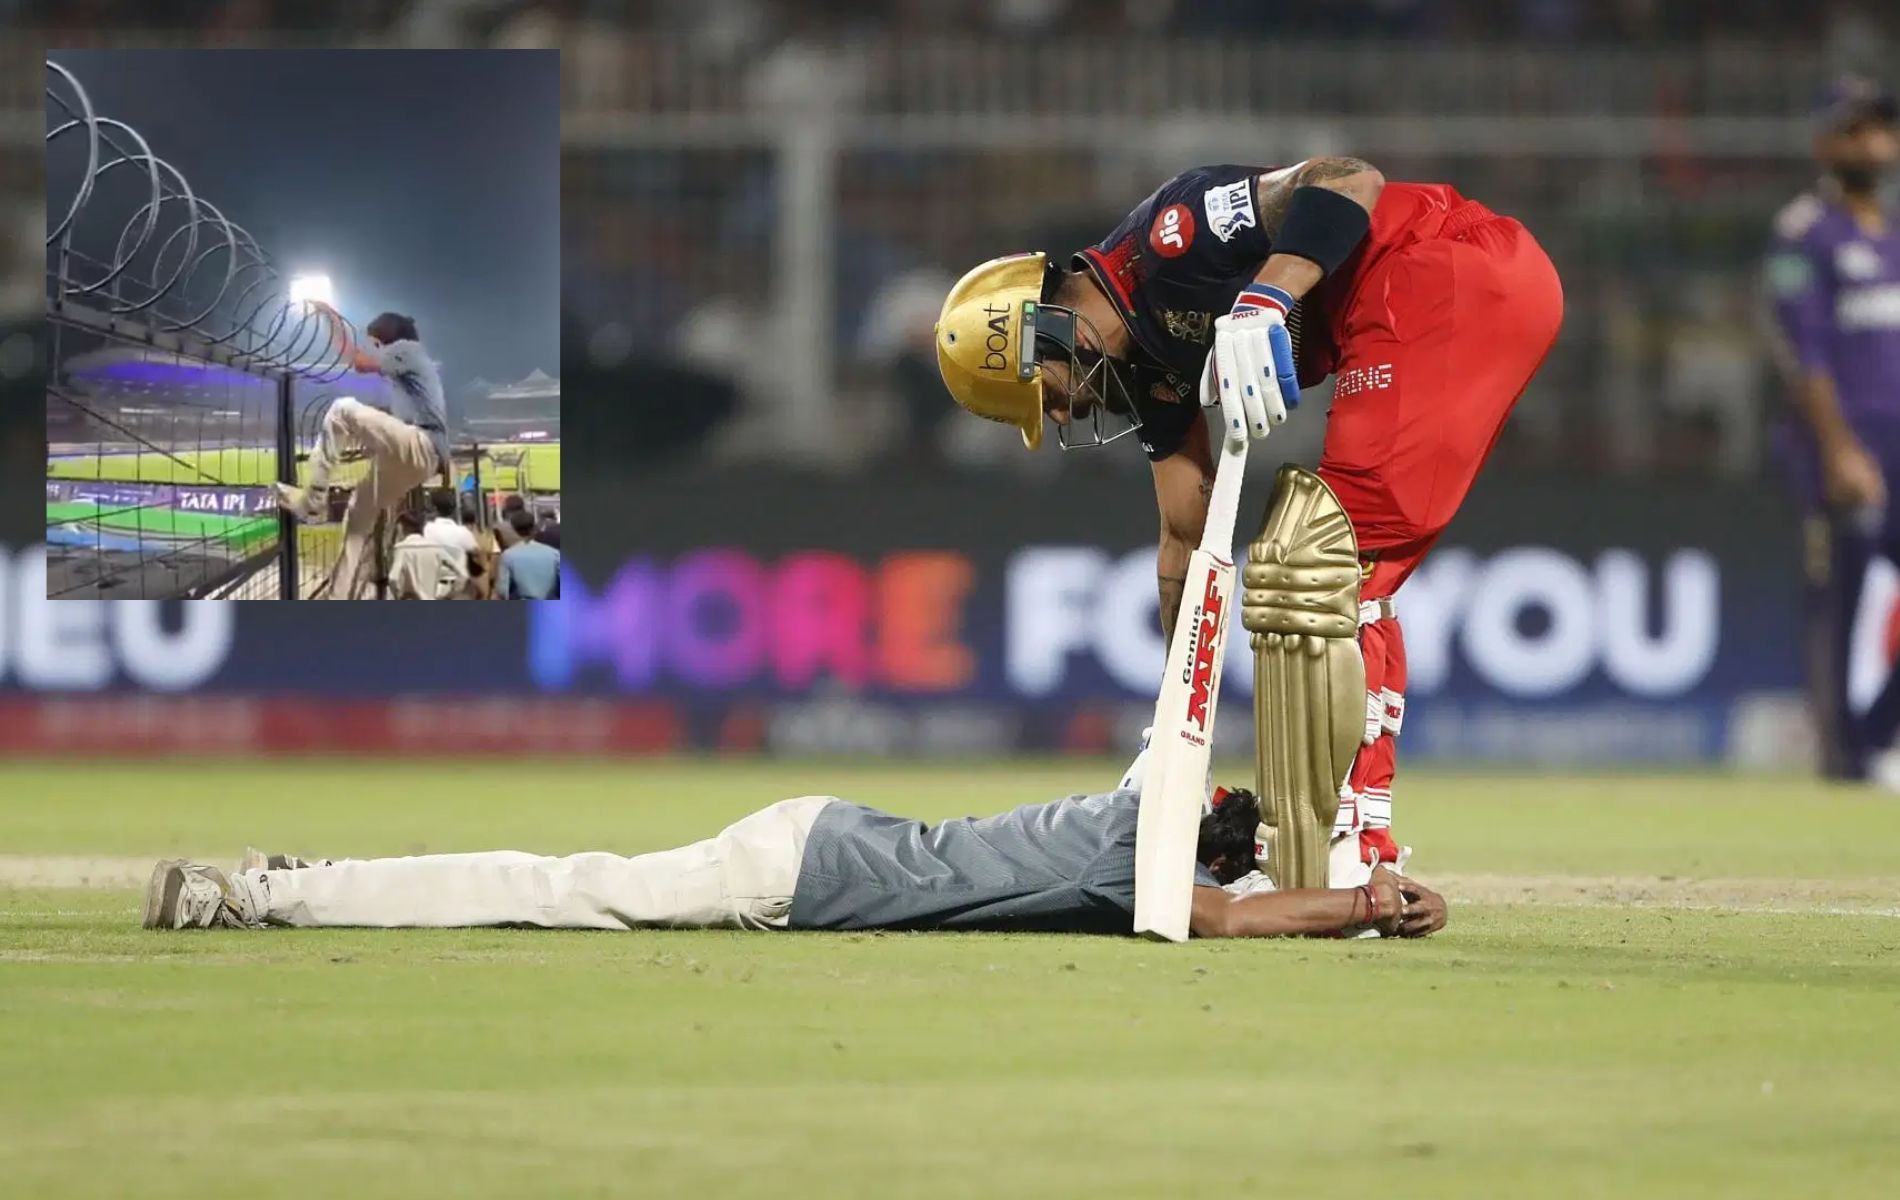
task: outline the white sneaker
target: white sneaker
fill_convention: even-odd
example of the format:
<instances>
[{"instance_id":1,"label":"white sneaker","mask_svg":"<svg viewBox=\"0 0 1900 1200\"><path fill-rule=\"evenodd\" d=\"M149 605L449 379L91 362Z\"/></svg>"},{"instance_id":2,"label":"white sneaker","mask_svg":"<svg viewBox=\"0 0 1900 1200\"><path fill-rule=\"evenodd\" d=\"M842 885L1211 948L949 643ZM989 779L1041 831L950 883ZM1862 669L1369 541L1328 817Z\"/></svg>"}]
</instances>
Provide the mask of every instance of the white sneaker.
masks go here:
<instances>
[{"instance_id":1,"label":"white sneaker","mask_svg":"<svg viewBox=\"0 0 1900 1200\"><path fill-rule=\"evenodd\" d=\"M272 486L279 505L291 513L296 520L308 524L319 523L321 516L314 495L308 490L280 482L274 482Z\"/></svg>"},{"instance_id":2,"label":"white sneaker","mask_svg":"<svg viewBox=\"0 0 1900 1200\"><path fill-rule=\"evenodd\" d=\"M235 881L216 868L180 860L164 860L157 863L149 881L143 909L142 924L147 929L169 929L222 927L253 928L262 926L249 880Z\"/></svg>"},{"instance_id":3,"label":"white sneaker","mask_svg":"<svg viewBox=\"0 0 1900 1200\"><path fill-rule=\"evenodd\" d=\"M1261 892L1271 892L1277 890L1271 879L1264 871L1256 869L1230 883L1222 885L1223 890L1236 897L1241 897Z\"/></svg>"}]
</instances>

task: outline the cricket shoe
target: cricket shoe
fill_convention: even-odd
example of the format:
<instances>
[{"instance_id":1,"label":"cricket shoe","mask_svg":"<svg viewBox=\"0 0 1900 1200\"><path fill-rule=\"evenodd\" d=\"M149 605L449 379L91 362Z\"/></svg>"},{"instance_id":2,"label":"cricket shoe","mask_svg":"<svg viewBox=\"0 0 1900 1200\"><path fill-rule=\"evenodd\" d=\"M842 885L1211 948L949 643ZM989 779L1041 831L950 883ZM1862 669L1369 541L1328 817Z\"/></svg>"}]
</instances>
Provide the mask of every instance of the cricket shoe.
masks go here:
<instances>
[{"instance_id":1,"label":"cricket shoe","mask_svg":"<svg viewBox=\"0 0 1900 1200\"><path fill-rule=\"evenodd\" d=\"M260 901L267 903L267 885L261 877L233 879L217 868L177 859L158 861L148 883L141 924L148 929L208 928L212 927L261 928Z\"/></svg>"},{"instance_id":2,"label":"cricket shoe","mask_svg":"<svg viewBox=\"0 0 1900 1200\"><path fill-rule=\"evenodd\" d=\"M294 518L305 524L319 523L322 515L316 497L311 491L281 482L273 482L273 489L280 506L291 513Z\"/></svg>"},{"instance_id":3,"label":"cricket shoe","mask_svg":"<svg viewBox=\"0 0 1900 1200\"><path fill-rule=\"evenodd\" d=\"M1372 871L1383 862L1394 870L1402 873L1412 854L1411 847L1398 845L1393 839L1388 828L1374 827L1336 836L1330 842L1328 880L1329 886L1337 888L1362 886L1369 881Z\"/></svg>"},{"instance_id":4,"label":"cricket shoe","mask_svg":"<svg viewBox=\"0 0 1900 1200\"><path fill-rule=\"evenodd\" d=\"M1882 789L1892 792L1900 792L1900 749L1890 748L1870 755L1868 760L1866 777L1869 782Z\"/></svg>"},{"instance_id":5,"label":"cricket shoe","mask_svg":"<svg viewBox=\"0 0 1900 1200\"><path fill-rule=\"evenodd\" d=\"M239 872L296 870L314 867L327 867L335 865L332 859L304 859L293 855L269 854L254 847L246 847L238 867Z\"/></svg>"}]
</instances>

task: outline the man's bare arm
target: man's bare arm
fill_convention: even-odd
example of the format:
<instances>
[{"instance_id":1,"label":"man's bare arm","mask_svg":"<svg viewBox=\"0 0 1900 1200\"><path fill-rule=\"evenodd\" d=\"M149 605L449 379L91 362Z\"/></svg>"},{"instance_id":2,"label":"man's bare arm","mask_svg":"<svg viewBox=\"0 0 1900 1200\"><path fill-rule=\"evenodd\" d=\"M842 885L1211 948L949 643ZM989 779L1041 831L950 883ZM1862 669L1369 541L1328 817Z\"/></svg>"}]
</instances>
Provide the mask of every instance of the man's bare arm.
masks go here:
<instances>
[{"instance_id":1,"label":"man's bare arm","mask_svg":"<svg viewBox=\"0 0 1900 1200\"><path fill-rule=\"evenodd\" d=\"M1262 228L1277 241L1295 191L1302 187L1318 187L1339 193L1355 201L1370 214L1376 206L1386 181L1381 172L1364 160L1347 156L1328 156L1311 159L1296 166L1260 176L1257 187ZM1256 277L1257 282L1283 288L1296 298L1305 295L1323 276L1318 264L1297 255L1271 254Z\"/></svg>"},{"instance_id":2,"label":"man's bare arm","mask_svg":"<svg viewBox=\"0 0 1900 1200\"><path fill-rule=\"evenodd\" d=\"M1796 385L1794 397L1795 406L1814 433L1819 444L1825 446L1836 444L1854 437L1841 412L1831 376L1822 370L1804 374Z\"/></svg>"},{"instance_id":3,"label":"man's bare arm","mask_svg":"<svg viewBox=\"0 0 1900 1200\"><path fill-rule=\"evenodd\" d=\"M1213 485L1213 469L1208 449L1205 419L1197 419L1180 451L1152 464L1160 522L1160 537L1157 555L1160 621L1166 645L1171 645L1185 586L1185 578L1190 557L1199 544L1205 523Z\"/></svg>"},{"instance_id":4,"label":"man's bare arm","mask_svg":"<svg viewBox=\"0 0 1900 1200\"><path fill-rule=\"evenodd\" d=\"M1261 210L1262 228L1272 237L1279 236L1293 192L1303 186L1323 187L1346 195L1358 202L1370 213L1376 205L1385 181L1382 173L1365 160L1346 156L1327 156L1310 159L1295 166L1261 176L1257 188Z\"/></svg>"},{"instance_id":5,"label":"man's bare arm","mask_svg":"<svg viewBox=\"0 0 1900 1200\"><path fill-rule=\"evenodd\" d=\"M1237 897L1217 887L1195 886L1190 917L1190 932L1197 937L1266 937L1327 935L1373 923L1376 916L1364 890L1315 888L1255 893ZM1390 904L1383 905L1377 917L1396 927L1396 922L1388 920L1397 908L1395 891Z\"/></svg>"},{"instance_id":6,"label":"man's bare arm","mask_svg":"<svg viewBox=\"0 0 1900 1200\"><path fill-rule=\"evenodd\" d=\"M330 305L314 300L312 304L327 321L336 353L358 373L377 373L381 369L379 361L352 341L346 324L340 314Z\"/></svg>"},{"instance_id":7,"label":"man's bare arm","mask_svg":"<svg viewBox=\"0 0 1900 1200\"><path fill-rule=\"evenodd\" d=\"M1179 572L1185 571L1190 549L1184 545L1164 538L1158 552L1158 610L1165 645L1172 646L1173 635L1185 589L1185 576Z\"/></svg>"},{"instance_id":8,"label":"man's bare arm","mask_svg":"<svg viewBox=\"0 0 1900 1200\"><path fill-rule=\"evenodd\" d=\"M1374 870L1365 888L1311 889L1249 893L1238 897L1218 887L1195 886L1192 901L1189 930L1196 937L1259 937L1327 935L1373 926L1387 936L1424 937L1444 927L1448 912L1443 898L1422 884L1381 867Z\"/></svg>"}]
</instances>

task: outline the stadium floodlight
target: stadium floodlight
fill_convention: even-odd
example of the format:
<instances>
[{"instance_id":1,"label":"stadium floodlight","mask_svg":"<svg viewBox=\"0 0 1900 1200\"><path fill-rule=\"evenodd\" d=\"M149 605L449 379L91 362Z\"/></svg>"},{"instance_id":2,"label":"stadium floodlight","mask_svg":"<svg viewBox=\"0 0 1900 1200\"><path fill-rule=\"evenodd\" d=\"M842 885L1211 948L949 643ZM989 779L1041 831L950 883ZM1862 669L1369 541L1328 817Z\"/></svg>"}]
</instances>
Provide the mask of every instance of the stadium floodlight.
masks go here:
<instances>
[{"instance_id":1,"label":"stadium floodlight","mask_svg":"<svg viewBox=\"0 0 1900 1200\"><path fill-rule=\"evenodd\" d=\"M325 274L303 274L292 277L289 286L289 297L293 304L306 305L315 302L335 307L334 289L330 277Z\"/></svg>"}]
</instances>

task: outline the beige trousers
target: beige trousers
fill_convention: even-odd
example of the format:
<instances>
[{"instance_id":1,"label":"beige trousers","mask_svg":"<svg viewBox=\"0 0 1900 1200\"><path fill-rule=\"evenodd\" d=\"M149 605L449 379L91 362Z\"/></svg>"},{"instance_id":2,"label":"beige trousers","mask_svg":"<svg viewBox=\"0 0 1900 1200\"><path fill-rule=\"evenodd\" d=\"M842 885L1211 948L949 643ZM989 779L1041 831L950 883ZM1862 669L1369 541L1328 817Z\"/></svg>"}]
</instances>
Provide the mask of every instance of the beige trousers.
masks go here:
<instances>
[{"instance_id":1,"label":"beige trousers","mask_svg":"<svg viewBox=\"0 0 1900 1200\"><path fill-rule=\"evenodd\" d=\"M370 455L370 472L352 493L345 515L345 536L328 595L332 599L357 599L373 595L373 580L365 569L371 560L368 550L378 514L394 508L408 491L439 471L439 456L428 432L351 398L336 400L325 414L317 447L310 459L309 491L320 497L327 488L331 472L349 448L360 447Z\"/></svg>"},{"instance_id":2,"label":"beige trousers","mask_svg":"<svg viewBox=\"0 0 1900 1200\"><path fill-rule=\"evenodd\" d=\"M510 851L342 861L333 866L252 873L242 878L256 895L267 898L263 919L274 924L314 927L434 927L523 926L583 929L666 927L774 929L786 927L807 836L822 809L835 797L809 796L781 801L736 822L712 838L682 848L628 857L602 852L549 857Z\"/></svg>"}]
</instances>

